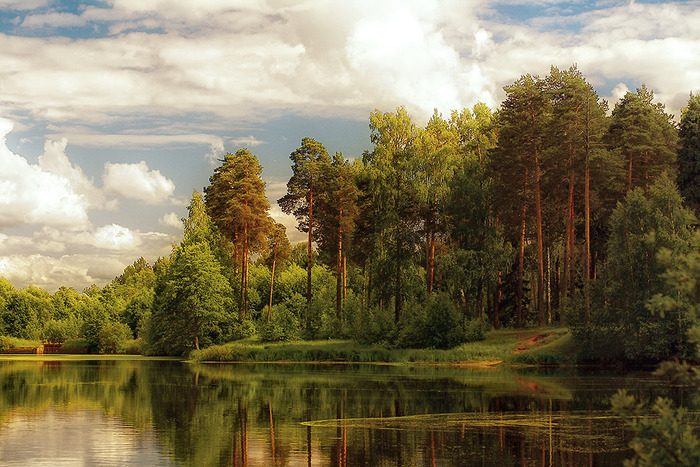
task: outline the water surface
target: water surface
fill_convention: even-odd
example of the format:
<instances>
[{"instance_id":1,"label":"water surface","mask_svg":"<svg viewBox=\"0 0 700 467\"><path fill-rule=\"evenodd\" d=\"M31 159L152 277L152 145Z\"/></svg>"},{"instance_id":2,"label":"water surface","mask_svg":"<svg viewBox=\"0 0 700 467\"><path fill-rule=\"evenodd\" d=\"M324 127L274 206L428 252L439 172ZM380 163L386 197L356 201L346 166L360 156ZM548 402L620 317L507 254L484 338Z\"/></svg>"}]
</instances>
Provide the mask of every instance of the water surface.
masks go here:
<instances>
[{"instance_id":1,"label":"water surface","mask_svg":"<svg viewBox=\"0 0 700 467\"><path fill-rule=\"evenodd\" d=\"M356 365L213 364L195 365L174 361L61 359L46 361L28 359L0 361L0 465L313 465L386 466L403 465L618 465L628 456L629 431L609 413L609 398L622 387L648 402L660 395L683 398L682 389L669 389L665 381L646 373L587 373L580 371L515 371L503 369L473 369Z\"/></svg>"}]
</instances>

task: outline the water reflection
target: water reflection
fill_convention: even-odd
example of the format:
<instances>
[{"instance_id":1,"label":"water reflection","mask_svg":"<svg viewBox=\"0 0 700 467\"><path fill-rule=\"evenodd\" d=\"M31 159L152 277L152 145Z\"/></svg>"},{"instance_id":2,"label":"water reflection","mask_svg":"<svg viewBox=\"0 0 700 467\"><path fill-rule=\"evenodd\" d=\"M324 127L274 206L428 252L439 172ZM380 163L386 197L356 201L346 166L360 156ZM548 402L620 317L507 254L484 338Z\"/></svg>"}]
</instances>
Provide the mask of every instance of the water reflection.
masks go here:
<instances>
[{"instance_id":1,"label":"water reflection","mask_svg":"<svg viewBox=\"0 0 700 467\"><path fill-rule=\"evenodd\" d=\"M81 361L65 359L50 362L0 360L0 465L55 464L231 465L235 466L348 465L618 465L629 453L626 448L629 434L608 412L610 396L619 388L625 388L645 401L669 393L661 381L647 374L586 375L574 372L543 373L427 367L415 368L337 365L192 365L171 361L125 360Z\"/></svg>"}]
</instances>

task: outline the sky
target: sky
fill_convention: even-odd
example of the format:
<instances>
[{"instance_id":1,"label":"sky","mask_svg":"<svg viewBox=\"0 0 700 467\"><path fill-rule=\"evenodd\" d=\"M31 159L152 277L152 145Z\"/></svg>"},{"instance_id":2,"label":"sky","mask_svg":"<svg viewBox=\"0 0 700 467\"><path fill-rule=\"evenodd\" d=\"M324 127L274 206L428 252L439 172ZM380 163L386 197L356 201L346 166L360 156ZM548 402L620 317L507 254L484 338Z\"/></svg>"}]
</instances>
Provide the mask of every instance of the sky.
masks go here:
<instances>
[{"instance_id":1,"label":"sky","mask_svg":"<svg viewBox=\"0 0 700 467\"><path fill-rule=\"evenodd\" d=\"M80 291L94 283L102 287L142 255L150 263L169 253L182 236L182 220L193 191L202 191L224 153L247 147L260 159L273 218L285 223L291 241L303 240L293 218L284 215L277 205L291 174L289 155L307 135L323 143L329 151L354 159L370 148L368 118L373 109L389 112L403 105L419 125L437 109L444 115L482 102L496 110L505 96L502 88L527 73L545 76L552 65L565 69L575 64L611 107L627 92L645 84L677 119L691 92L700 93L700 1L536 0L351 0L89 0L0 0L0 274L19 288L33 285L52 291L63 285Z\"/></svg>"}]
</instances>

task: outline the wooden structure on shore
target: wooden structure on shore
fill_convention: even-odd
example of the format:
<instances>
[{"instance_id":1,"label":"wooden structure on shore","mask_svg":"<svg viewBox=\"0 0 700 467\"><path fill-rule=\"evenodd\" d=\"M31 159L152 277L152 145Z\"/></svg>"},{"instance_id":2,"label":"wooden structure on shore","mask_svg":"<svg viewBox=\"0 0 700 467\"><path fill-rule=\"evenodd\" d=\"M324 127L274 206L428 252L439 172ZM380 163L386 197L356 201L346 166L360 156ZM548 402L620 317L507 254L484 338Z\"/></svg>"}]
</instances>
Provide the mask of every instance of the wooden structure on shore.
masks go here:
<instances>
[{"instance_id":1,"label":"wooden structure on shore","mask_svg":"<svg viewBox=\"0 0 700 467\"><path fill-rule=\"evenodd\" d=\"M37 354L39 353L50 354L59 353L59 349L62 347L66 340L65 338L42 338L42 345L37 350ZM39 349L43 347L43 351L40 352Z\"/></svg>"}]
</instances>

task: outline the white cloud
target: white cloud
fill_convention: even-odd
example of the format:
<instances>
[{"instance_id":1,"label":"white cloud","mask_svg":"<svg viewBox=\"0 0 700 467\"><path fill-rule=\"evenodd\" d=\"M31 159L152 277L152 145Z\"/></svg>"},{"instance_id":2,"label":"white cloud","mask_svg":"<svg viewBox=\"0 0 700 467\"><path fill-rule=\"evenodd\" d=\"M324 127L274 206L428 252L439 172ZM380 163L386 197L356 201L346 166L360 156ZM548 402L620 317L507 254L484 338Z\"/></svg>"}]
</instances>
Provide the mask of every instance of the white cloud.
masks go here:
<instances>
[{"instance_id":1,"label":"white cloud","mask_svg":"<svg viewBox=\"0 0 700 467\"><path fill-rule=\"evenodd\" d=\"M181 229L183 226L181 219L175 212L171 212L161 217L158 221L160 225Z\"/></svg>"},{"instance_id":2,"label":"white cloud","mask_svg":"<svg viewBox=\"0 0 700 467\"><path fill-rule=\"evenodd\" d=\"M170 203L175 187L173 182L161 174L159 170L149 170L148 165L144 160L136 164L116 163L106 163L103 178L104 190L109 194L131 199L141 200L153 204Z\"/></svg>"},{"instance_id":3,"label":"white cloud","mask_svg":"<svg viewBox=\"0 0 700 467\"><path fill-rule=\"evenodd\" d=\"M159 257L168 255L175 240L173 236L156 232L142 232L114 224L110 224L99 228L73 233L51 228L45 228L28 237L14 236L0 234L0 276L7 278L17 287L21 288L31 284L53 291L63 285L73 287L80 290L92 284L104 285L122 272L124 268L142 255L152 263Z\"/></svg>"},{"instance_id":4,"label":"white cloud","mask_svg":"<svg viewBox=\"0 0 700 467\"><path fill-rule=\"evenodd\" d=\"M117 205L113 202L107 202L101 190L94 186L94 181L86 176L80 167L71 163L66 154L66 149L68 141L65 137L58 141L46 140L44 147L44 153L38 157L38 166L44 171L65 178L70 184L71 188L85 200L88 208L101 208L114 209Z\"/></svg>"},{"instance_id":5,"label":"white cloud","mask_svg":"<svg viewBox=\"0 0 700 467\"><path fill-rule=\"evenodd\" d=\"M0 174L0 228L22 224L34 224L58 226L70 229L80 229L88 224L87 210L89 206L88 200L73 187L70 179L63 174L56 174L45 170L39 165L32 165L23 157L14 153L7 148L6 135L12 130L12 122L2 119L0 123L0 166L2 170ZM76 175L77 171L72 168L71 174Z\"/></svg>"},{"instance_id":6,"label":"white cloud","mask_svg":"<svg viewBox=\"0 0 700 467\"><path fill-rule=\"evenodd\" d=\"M75 27L84 26L86 23L85 19L77 15L68 13L58 13L54 12L52 13L33 15L27 15L20 25L23 27L31 28L52 27Z\"/></svg>"},{"instance_id":7,"label":"white cloud","mask_svg":"<svg viewBox=\"0 0 700 467\"><path fill-rule=\"evenodd\" d=\"M94 245L100 248L117 250L130 249L134 249L140 245L140 239L131 232L128 228L114 224L101 227L94 233Z\"/></svg>"},{"instance_id":8,"label":"white cloud","mask_svg":"<svg viewBox=\"0 0 700 467\"><path fill-rule=\"evenodd\" d=\"M225 150L223 140L218 139L210 144L210 151L205 155L205 159L209 162L211 166L215 166L219 165L219 161L222 159L225 154Z\"/></svg>"},{"instance_id":9,"label":"white cloud","mask_svg":"<svg viewBox=\"0 0 700 467\"><path fill-rule=\"evenodd\" d=\"M121 32L109 37L70 39L0 36L0 79L3 83L3 102L12 109L31 111L35 116L56 121L106 122L136 114L171 115L191 111L214 114L229 121L242 117L262 117L291 108L308 113L366 117L368 110L406 105L409 109L429 116L435 106L444 111L471 105L480 100L494 108L503 94L500 88L526 73L546 73L552 64L565 67L577 62L583 71L618 80L632 76L647 82L664 101L675 106L697 83L700 10L698 1L641 4L632 2L606 8L604 3L580 15L566 16L567 22L581 29L537 30L538 17L526 24L499 24L493 16L494 2L472 1L403 0L338 2L331 0L309 2L207 1L119 0L104 8L88 7L77 18L45 17L47 23L67 20L117 28Z\"/></svg>"}]
</instances>

